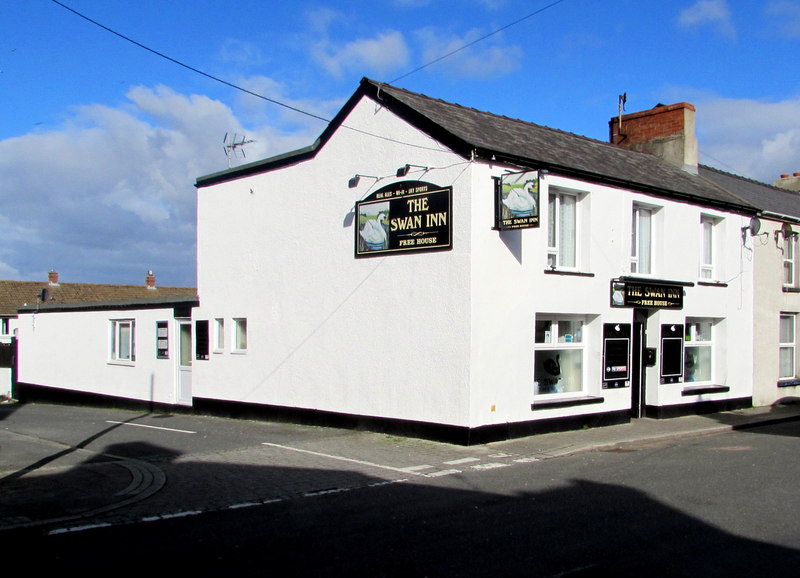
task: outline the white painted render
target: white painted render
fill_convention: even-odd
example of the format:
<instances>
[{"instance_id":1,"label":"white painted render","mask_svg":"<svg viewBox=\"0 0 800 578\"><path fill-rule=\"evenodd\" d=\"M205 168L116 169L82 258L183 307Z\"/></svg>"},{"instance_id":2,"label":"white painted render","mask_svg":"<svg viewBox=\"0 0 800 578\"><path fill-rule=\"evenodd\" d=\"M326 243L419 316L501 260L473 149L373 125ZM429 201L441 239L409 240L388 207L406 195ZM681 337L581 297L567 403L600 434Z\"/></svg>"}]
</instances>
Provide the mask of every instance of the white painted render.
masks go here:
<instances>
[{"instance_id":1,"label":"white painted render","mask_svg":"<svg viewBox=\"0 0 800 578\"><path fill-rule=\"evenodd\" d=\"M783 254L781 229L782 223L774 220L762 219L759 233L754 236L748 234L747 243L755 264L755 295L754 336L753 353L754 357L753 400L754 405L767 406L783 399L800 397L800 386L783 386L779 377L780 313L800 314L800 293L797 289L789 290L783 288ZM799 358L795 357L795 367Z\"/></svg>"},{"instance_id":2,"label":"white painted render","mask_svg":"<svg viewBox=\"0 0 800 578\"><path fill-rule=\"evenodd\" d=\"M18 364L19 382L75 391L172 405L177 404L177 342L176 325L172 308L159 309L20 313L18 323L18 332L20 352ZM111 320L134 319L135 362L110 362ZM156 359L156 321L169 321L170 359Z\"/></svg>"},{"instance_id":3,"label":"white painted render","mask_svg":"<svg viewBox=\"0 0 800 578\"><path fill-rule=\"evenodd\" d=\"M632 203L645 203L656 208L655 278L696 284L685 289L684 310L652 310L648 323L648 345L658 348L660 324L683 323L690 317L715 319L714 384L730 387L729 392L684 396L684 384L658 385L657 367L648 370L647 404L663 406L750 396L752 374L752 264L750 252L741 243L742 216L551 175L544 178L540 197L542 228L503 232L494 231L494 186L492 178L518 168L462 159L368 98L361 101L315 158L276 170L198 189L198 291L201 299L193 319L224 319L227 335L224 349L193 365L195 397L473 427L589 413L629 410L632 389L602 390L601 336L603 323L631 323L633 310L610 307L610 279L629 274ZM452 251L354 259L354 203L396 179L395 170L406 163L428 167L404 178L453 187ZM600 404L533 411L534 321L542 314L573 314L585 317L585 395L604 397ZM581 276L546 273L547 194L551 186L583 194L579 211ZM718 217L718 284L699 286L700 214ZM231 351L233 318L247 318L248 351ZM363 178L356 189L348 189L347 180L357 173L382 179Z\"/></svg>"}]
</instances>

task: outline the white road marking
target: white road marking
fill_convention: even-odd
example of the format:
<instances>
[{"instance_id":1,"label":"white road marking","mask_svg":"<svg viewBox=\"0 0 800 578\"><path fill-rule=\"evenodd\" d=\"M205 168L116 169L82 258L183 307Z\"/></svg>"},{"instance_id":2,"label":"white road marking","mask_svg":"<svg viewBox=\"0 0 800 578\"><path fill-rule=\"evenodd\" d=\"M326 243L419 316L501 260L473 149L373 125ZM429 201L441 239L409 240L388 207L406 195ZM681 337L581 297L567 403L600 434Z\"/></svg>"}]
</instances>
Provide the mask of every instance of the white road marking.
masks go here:
<instances>
[{"instance_id":1,"label":"white road marking","mask_svg":"<svg viewBox=\"0 0 800 578\"><path fill-rule=\"evenodd\" d=\"M469 458L464 458L442 462L448 465L456 465L473 462L478 461L480 461L479 458L473 457Z\"/></svg>"},{"instance_id":2,"label":"white road marking","mask_svg":"<svg viewBox=\"0 0 800 578\"><path fill-rule=\"evenodd\" d=\"M485 464L479 464L472 466L473 469L478 470L485 470L501 468L507 467L512 464L506 463L487 463Z\"/></svg>"},{"instance_id":3,"label":"white road marking","mask_svg":"<svg viewBox=\"0 0 800 578\"><path fill-rule=\"evenodd\" d=\"M197 432L193 431L176 429L158 426L154 426L141 424L132 423L116 421L106 420L106 423L122 425L152 429L175 432L179 433L196 434Z\"/></svg>"},{"instance_id":4,"label":"white road marking","mask_svg":"<svg viewBox=\"0 0 800 578\"><path fill-rule=\"evenodd\" d=\"M401 468L379 464L371 462L322 453L273 443L263 442L262 445L273 447L280 449L322 457L328 459L358 464L401 473L421 476L423 475L405 468Z\"/></svg>"}]
</instances>

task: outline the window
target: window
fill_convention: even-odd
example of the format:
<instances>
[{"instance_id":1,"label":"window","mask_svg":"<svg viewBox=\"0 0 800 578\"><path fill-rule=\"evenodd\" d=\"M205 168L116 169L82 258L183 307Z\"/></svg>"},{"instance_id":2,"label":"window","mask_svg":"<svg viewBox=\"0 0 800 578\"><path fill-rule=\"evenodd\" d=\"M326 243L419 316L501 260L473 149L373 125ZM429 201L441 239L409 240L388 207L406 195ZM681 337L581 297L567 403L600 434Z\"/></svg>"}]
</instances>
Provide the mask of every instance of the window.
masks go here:
<instances>
[{"instance_id":1,"label":"window","mask_svg":"<svg viewBox=\"0 0 800 578\"><path fill-rule=\"evenodd\" d=\"M584 391L583 368L584 345L583 338L584 323L582 319L566 318L549 318L537 319L535 325L535 352L534 375L535 395L567 393L579 393Z\"/></svg>"},{"instance_id":2,"label":"window","mask_svg":"<svg viewBox=\"0 0 800 578\"><path fill-rule=\"evenodd\" d=\"M713 280L717 277L715 267L716 235L716 227L719 219L706 215L701 215L701 244L700 267L699 276L701 280Z\"/></svg>"},{"instance_id":3,"label":"window","mask_svg":"<svg viewBox=\"0 0 800 578\"><path fill-rule=\"evenodd\" d=\"M209 320L197 320L195 323L195 359L200 360L209 360L209 348L210 344L209 335Z\"/></svg>"},{"instance_id":4,"label":"window","mask_svg":"<svg viewBox=\"0 0 800 578\"><path fill-rule=\"evenodd\" d=\"M796 331L796 314L780 314L779 359L779 379L795 379Z\"/></svg>"},{"instance_id":5,"label":"window","mask_svg":"<svg viewBox=\"0 0 800 578\"><path fill-rule=\"evenodd\" d=\"M111 320L111 338L110 357L111 361L126 362L135 362L135 341L134 336L135 322L131 319L125 319L123 320Z\"/></svg>"},{"instance_id":6,"label":"window","mask_svg":"<svg viewBox=\"0 0 800 578\"><path fill-rule=\"evenodd\" d=\"M9 334L10 332L10 325L9 318L0 318L0 334L5 335Z\"/></svg>"},{"instance_id":7,"label":"window","mask_svg":"<svg viewBox=\"0 0 800 578\"><path fill-rule=\"evenodd\" d=\"M783 243L782 247L783 255L783 287L794 288L798 286L798 278L796 262L798 255L797 247L798 241L796 235L791 234L783 236Z\"/></svg>"},{"instance_id":8,"label":"window","mask_svg":"<svg viewBox=\"0 0 800 578\"><path fill-rule=\"evenodd\" d=\"M631 273L636 273L648 275L653 272L652 253L653 253L654 213L654 209L640 205L634 204L632 216L631 241Z\"/></svg>"},{"instance_id":9,"label":"window","mask_svg":"<svg viewBox=\"0 0 800 578\"><path fill-rule=\"evenodd\" d=\"M560 193L551 191L548 196L548 236L547 265L551 268L577 268L577 247L578 243L577 234L578 230L577 215L578 196L574 194Z\"/></svg>"},{"instance_id":10,"label":"window","mask_svg":"<svg viewBox=\"0 0 800 578\"><path fill-rule=\"evenodd\" d=\"M242 352L247 350L247 318L233 318L233 347L234 351Z\"/></svg>"},{"instance_id":11,"label":"window","mask_svg":"<svg viewBox=\"0 0 800 578\"><path fill-rule=\"evenodd\" d=\"M713 377L713 348L714 326L713 321L709 319L696 319L688 318L686 326L684 356L684 382L711 382Z\"/></svg>"},{"instance_id":12,"label":"window","mask_svg":"<svg viewBox=\"0 0 800 578\"><path fill-rule=\"evenodd\" d=\"M224 351L225 345L225 324L223 318L216 318L215 321L214 346L214 351L219 352Z\"/></svg>"}]
</instances>

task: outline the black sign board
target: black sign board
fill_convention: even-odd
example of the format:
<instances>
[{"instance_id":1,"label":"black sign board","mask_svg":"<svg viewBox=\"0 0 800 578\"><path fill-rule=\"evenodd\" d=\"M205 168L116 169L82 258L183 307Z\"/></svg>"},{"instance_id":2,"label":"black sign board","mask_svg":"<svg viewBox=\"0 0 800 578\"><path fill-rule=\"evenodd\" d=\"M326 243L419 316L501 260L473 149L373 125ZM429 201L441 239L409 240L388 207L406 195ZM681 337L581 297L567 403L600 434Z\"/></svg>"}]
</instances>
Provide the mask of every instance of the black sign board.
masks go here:
<instances>
[{"instance_id":1,"label":"black sign board","mask_svg":"<svg viewBox=\"0 0 800 578\"><path fill-rule=\"evenodd\" d=\"M526 228L539 227L539 203L540 199L539 190L540 181L538 170L504 174L496 183L496 227L500 230L508 230Z\"/></svg>"},{"instance_id":2,"label":"black sign board","mask_svg":"<svg viewBox=\"0 0 800 578\"><path fill-rule=\"evenodd\" d=\"M629 387L631 376L631 324L620 324L608 323L603 325L603 388Z\"/></svg>"},{"instance_id":3,"label":"black sign board","mask_svg":"<svg viewBox=\"0 0 800 578\"><path fill-rule=\"evenodd\" d=\"M683 287L679 285L667 284L655 281L655 282L623 280L611 280L611 307L630 307L664 309L683 309Z\"/></svg>"},{"instance_id":4,"label":"black sign board","mask_svg":"<svg viewBox=\"0 0 800 578\"><path fill-rule=\"evenodd\" d=\"M660 379L661 384L681 383L683 379L684 337L684 325L680 324L665 324L661 326L661 356Z\"/></svg>"},{"instance_id":5,"label":"black sign board","mask_svg":"<svg viewBox=\"0 0 800 578\"><path fill-rule=\"evenodd\" d=\"M396 253L452 249L451 222L452 187L443 187L419 181L404 181L379 189L364 200L356 203L356 213L355 254L356 258L378 256Z\"/></svg>"},{"instance_id":6,"label":"black sign board","mask_svg":"<svg viewBox=\"0 0 800 578\"><path fill-rule=\"evenodd\" d=\"M156 332L157 348L156 355L157 359L169 359L169 338L168 321L156 321Z\"/></svg>"}]
</instances>

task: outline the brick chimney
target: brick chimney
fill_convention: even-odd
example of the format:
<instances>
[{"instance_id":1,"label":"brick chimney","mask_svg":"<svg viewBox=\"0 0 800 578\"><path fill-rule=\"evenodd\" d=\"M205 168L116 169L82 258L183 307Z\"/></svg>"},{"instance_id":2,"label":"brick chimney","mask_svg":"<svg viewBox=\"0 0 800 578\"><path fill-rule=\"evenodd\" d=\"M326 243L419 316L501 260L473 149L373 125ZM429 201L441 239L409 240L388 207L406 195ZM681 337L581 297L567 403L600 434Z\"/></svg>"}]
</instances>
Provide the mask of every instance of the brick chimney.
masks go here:
<instances>
[{"instance_id":1,"label":"brick chimney","mask_svg":"<svg viewBox=\"0 0 800 578\"><path fill-rule=\"evenodd\" d=\"M151 270L147 272L146 281L146 285L147 289L153 290L156 289L156 279L153 273Z\"/></svg>"},{"instance_id":2,"label":"brick chimney","mask_svg":"<svg viewBox=\"0 0 800 578\"><path fill-rule=\"evenodd\" d=\"M50 286L58 286L59 284L59 275L57 271L51 270L48 274L48 281Z\"/></svg>"},{"instance_id":3,"label":"brick chimney","mask_svg":"<svg viewBox=\"0 0 800 578\"><path fill-rule=\"evenodd\" d=\"M784 189L796 192L800 192L800 172L794 172L792 175L788 174L782 174L779 179L774 182L774 186Z\"/></svg>"},{"instance_id":4,"label":"brick chimney","mask_svg":"<svg viewBox=\"0 0 800 578\"><path fill-rule=\"evenodd\" d=\"M609 122L610 142L619 146L654 155L669 163L696 174L698 170L698 144L695 133L695 106L684 102L670 105L658 105L652 109L611 118Z\"/></svg>"}]
</instances>

